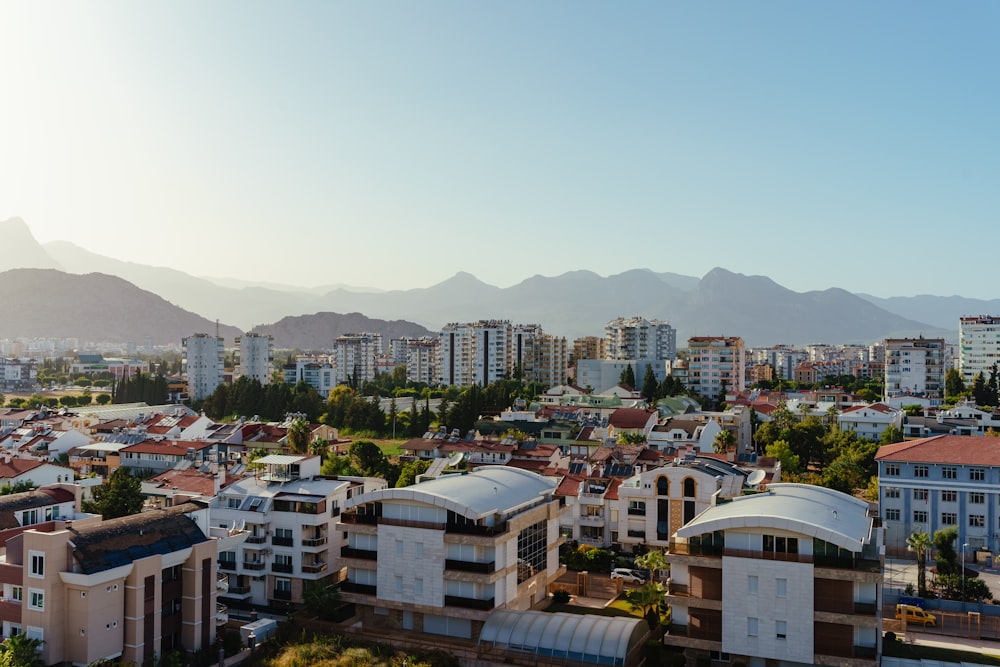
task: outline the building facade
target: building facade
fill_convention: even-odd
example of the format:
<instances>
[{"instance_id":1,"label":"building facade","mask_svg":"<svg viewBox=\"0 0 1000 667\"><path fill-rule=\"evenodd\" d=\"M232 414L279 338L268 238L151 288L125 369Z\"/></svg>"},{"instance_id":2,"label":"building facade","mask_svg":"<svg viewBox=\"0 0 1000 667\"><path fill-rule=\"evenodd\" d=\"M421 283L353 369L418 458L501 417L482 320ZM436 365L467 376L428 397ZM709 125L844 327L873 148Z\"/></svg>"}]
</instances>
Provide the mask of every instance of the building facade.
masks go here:
<instances>
[{"instance_id":1,"label":"building facade","mask_svg":"<svg viewBox=\"0 0 1000 667\"><path fill-rule=\"evenodd\" d=\"M724 390L728 393L745 391L746 385L746 351L742 337L693 337L688 339L688 350L687 379L688 387L702 396L714 398Z\"/></svg>"},{"instance_id":2,"label":"building facade","mask_svg":"<svg viewBox=\"0 0 1000 667\"><path fill-rule=\"evenodd\" d=\"M1000 362L1000 317L982 315L973 317L961 317L959 324L959 369L966 384L971 385L977 375L981 373L988 380L992 368Z\"/></svg>"},{"instance_id":3,"label":"building facade","mask_svg":"<svg viewBox=\"0 0 1000 667\"><path fill-rule=\"evenodd\" d=\"M237 376L255 379L263 385L270 384L273 371L273 336L254 333L247 333L236 338L236 358Z\"/></svg>"},{"instance_id":4,"label":"building facade","mask_svg":"<svg viewBox=\"0 0 1000 667\"><path fill-rule=\"evenodd\" d=\"M189 399L197 401L203 400L213 393L218 386L223 381L224 363L224 338L201 333L182 339L187 380L187 390Z\"/></svg>"},{"instance_id":5,"label":"building facade","mask_svg":"<svg viewBox=\"0 0 1000 667\"><path fill-rule=\"evenodd\" d=\"M474 384L485 386L497 380L510 376L510 347L512 327L508 320L481 320L476 322L447 324L439 335L439 383L451 386L468 386Z\"/></svg>"},{"instance_id":6,"label":"building facade","mask_svg":"<svg viewBox=\"0 0 1000 667\"><path fill-rule=\"evenodd\" d=\"M337 337L334 342L335 370L335 384L344 384L351 380L358 383L374 380L376 371L376 358L382 354L382 342L381 333L364 332L347 334Z\"/></svg>"},{"instance_id":7,"label":"building facade","mask_svg":"<svg viewBox=\"0 0 1000 667\"><path fill-rule=\"evenodd\" d=\"M945 356L946 349L944 339L889 339L885 340L884 389L884 398L888 400L905 396L925 397L939 405L944 400Z\"/></svg>"},{"instance_id":8,"label":"building facade","mask_svg":"<svg viewBox=\"0 0 1000 667\"><path fill-rule=\"evenodd\" d=\"M336 529L347 533L347 546L341 550L342 562L347 568L347 580L340 585L344 600L356 603L363 626L387 631L413 631L475 640L493 609L526 610L548 597L548 586L563 572L557 557L560 544L559 518L564 509L554 495L556 481L533 473L506 466L483 466L468 474L446 475L408 487L378 491L350 499Z\"/></svg>"},{"instance_id":9,"label":"building facade","mask_svg":"<svg viewBox=\"0 0 1000 667\"><path fill-rule=\"evenodd\" d=\"M605 358L612 360L661 360L672 361L676 355L676 331L668 322L659 320L649 320L639 317L624 318L620 317L607 323L605 327L604 346Z\"/></svg>"},{"instance_id":10,"label":"building facade","mask_svg":"<svg viewBox=\"0 0 1000 667\"><path fill-rule=\"evenodd\" d=\"M672 568L667 598L672 607L672 630L664 642L685 648L689 654L760 667L771 664L875 667L880 653L882 576L881 533L865 502L826 488L797 484L771 484L765 491L714 505L677 530L666 558Z\"/></svg>"}]
</instances>

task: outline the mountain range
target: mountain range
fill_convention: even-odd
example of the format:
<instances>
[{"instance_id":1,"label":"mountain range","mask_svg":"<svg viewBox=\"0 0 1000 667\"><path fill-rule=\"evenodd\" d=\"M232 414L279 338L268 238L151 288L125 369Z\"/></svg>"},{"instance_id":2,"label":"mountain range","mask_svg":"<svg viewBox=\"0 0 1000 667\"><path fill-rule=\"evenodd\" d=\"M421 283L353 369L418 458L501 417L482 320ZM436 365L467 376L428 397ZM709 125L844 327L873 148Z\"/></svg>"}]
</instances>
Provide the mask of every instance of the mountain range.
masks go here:
<instances>
[{"instance_id":1,"label":"mountain range","mask_svg":"<svg viewBox=\"0 0 1000 667\"><path fill-rule=\"evenodd\" d=\"M1000 301L928 296L882 298L835 289L797 293L763 276L747 276L716 267L701 278L640 268L604 278L590 271L575 271L552 277L536 275L506 289L489 285L464 272L430 287L387 291L351 287L299 288L288 285L251 285L236 280L198 277L170 268L112 259L63 241L39 245L22 219L13 218L0 223L0 246L5 247L0 269L43 268L73 274L91 290L108 290L107 299L113 302L119 292L134 304L137 296L121 282L109 283L109 273L145 292L151 306L165 300L179 309L169 327L150 319L162 311L152 307L140 310L144 322L134 324L125 338L113 329L122 325L85 310L58 328L77 331L68 335L84 338L83 330L95 332L95 340L142 340L146 336L132 337L144 328L173 335L176 326L192 327L179 335L214 330L215 319L235 328L273 333L278 347L328 347L333 335L360 330L380 330L387 341L397 331L439 330L444 323L490 318L541 324L546 331L571 338L602 334L605 323L615 317L637 315L668 320L677 328L679 343L691 335L739 335L750 345L867 342L898 336L957 337L957 319L964 315L1000 312ZM23 304L26 298L54 303L60 299L54 278L39 279L37 286L23 273L12 271L0 274L0 305ZM18 331L40 332L56 325L42 317L35 327L28 322L41 316L21 310L15 317L23 321ZM0 325L0 337L10 337L8 325ZM23 295L20 301L8 300L15 291ZM187 321L186 316L202 317L202 321ZM225 329L227 339L235 329Z\"/></svg>"}]
</instances>

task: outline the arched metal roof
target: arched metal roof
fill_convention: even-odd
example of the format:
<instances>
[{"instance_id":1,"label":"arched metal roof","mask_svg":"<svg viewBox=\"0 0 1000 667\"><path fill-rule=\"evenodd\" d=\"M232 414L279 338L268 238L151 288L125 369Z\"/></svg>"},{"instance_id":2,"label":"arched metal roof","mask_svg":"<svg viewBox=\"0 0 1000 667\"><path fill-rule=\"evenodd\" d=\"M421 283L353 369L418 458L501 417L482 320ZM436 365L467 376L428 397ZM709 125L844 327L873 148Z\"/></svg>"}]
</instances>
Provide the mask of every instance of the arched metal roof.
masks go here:
<instances>
[{"instance_id":1,"label":"arched metal roof","mask_svg":"<svg viewBox=\"0 0 1000 667\"><path fill-rule=\"evenodd\" d=\"M645 621L637 618L528 611L519 612L501 609L493 612L486 621L480 634L480 647L530 654L556 661L564 660L576 664L583 663L609 665L624 665L630 652L639 647L648 630Z\"/></svg>"}]
</instances>

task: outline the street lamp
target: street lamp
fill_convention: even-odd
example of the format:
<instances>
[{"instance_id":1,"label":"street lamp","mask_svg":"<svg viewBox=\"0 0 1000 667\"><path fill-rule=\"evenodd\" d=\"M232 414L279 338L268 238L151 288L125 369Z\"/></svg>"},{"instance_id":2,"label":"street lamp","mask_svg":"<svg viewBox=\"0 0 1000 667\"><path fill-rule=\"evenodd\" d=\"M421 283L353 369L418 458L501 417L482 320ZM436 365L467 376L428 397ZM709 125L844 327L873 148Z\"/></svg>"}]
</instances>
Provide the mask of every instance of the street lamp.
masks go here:
<instances>
[{"instance_id":1,"label":"street lamp","mask_svg":"<svg viewBox=\"0 0 1000 667\"><path fill-rule=\"evenodd\" d=\"M968 543L962 543L962 558L961 560L962 576L961 580L962 584L962 596L963 608L965 603L965 554L968 547Z\"/></svg>"}]
</instances>

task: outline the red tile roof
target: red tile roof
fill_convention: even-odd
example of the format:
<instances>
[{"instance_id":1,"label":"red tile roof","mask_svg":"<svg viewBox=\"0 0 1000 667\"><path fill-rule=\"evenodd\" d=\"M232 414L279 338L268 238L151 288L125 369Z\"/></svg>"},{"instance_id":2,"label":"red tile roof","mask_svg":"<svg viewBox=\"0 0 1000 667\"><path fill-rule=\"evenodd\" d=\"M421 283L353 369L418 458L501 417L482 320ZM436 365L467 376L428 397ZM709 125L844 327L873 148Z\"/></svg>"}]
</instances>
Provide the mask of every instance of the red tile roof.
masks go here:
<instances>
[{"instance_id":1,"label":"red tile roof","mask_svg":"<svg viewBox=\"0 0 1000 667\"><path fill-rule=\"evenodd\" d=\"M656 410L649 410L634 408L618 408L609 416L609 425L613 426L620 429L640 429L645 428L651 417L657 414Z\"/></svg>"},{"instance_id":2,"label":"red tile roof","mask_svg":"<svg viewBox=\"0 0 1000 667\"><path fill-rule=\"evenodd\" d=\"M554 495L559 496L576 496L579 492L579 486L584 481L582 477L567 474L563 478L559 485L555 490Z\"/></svg>"},{"instance_id":3,"label":"red tile roof","mask_svg":"<svg viewBox=\"0 0 1000 667\"><path fill-rule=\"evenodd\" d=\"M853 406L842 409L842 414L847 414L856 411L868 409L885 414L892 414L898 411L896 409L883 403L873 403L873 404Z\"/></svg>"},{"instance_id":4,"label":"red tile roof","mask_svg":"<svg viewBox=\"0 0 1000 667\"><path fill-rule=\"evenodd\" d=\"M189 468L182 470L169 470L146 481L157 484L160 488L196 494L207 497L215 496L214 480L215 474L201 472L193 468ZM227 474L225 480L219 487L224 488L240 479Z\"/></svg>"},{"instance_id":5,"label":"red tile roof","mask_svg":"<svg viewBox=\"0 0 1000 667\"><path fill-rule=\"evenodd\" d=\"M1000 466L1000 438L973 436L942 435L880 446L875 458L879 461L932 463L964 465Z\"/></svg>"},{"instance_id":6,"label":"red tile roof","mask_svg":"<svg viewBox=\"0 0 1000 667\"><path fill-rule=\"evenodd\" d=\"M199 451L217 445L212 441L182 441L172 440L158 441L147 440L136 444L125 447L120 451L127 452L145 454L160 454L170 456L184 456L189 448Z\"/></svg>"},{"instance_id":7,"label":"red tile roof","mask_svg":"<svg viewBox=\"0 0 1000 667\"><path fill-rule=\"evenodd\" d=\"M9 461L0 460L0 479L6 479L16 477L35 469L45 464L45 462L37 459L30 459L14 458Z\"/></svg>"}]
</instances>

